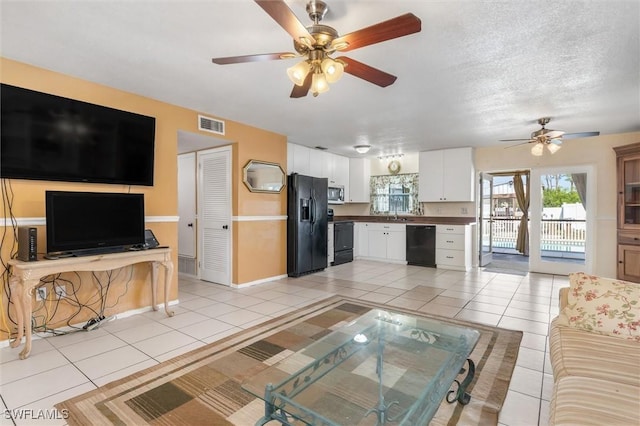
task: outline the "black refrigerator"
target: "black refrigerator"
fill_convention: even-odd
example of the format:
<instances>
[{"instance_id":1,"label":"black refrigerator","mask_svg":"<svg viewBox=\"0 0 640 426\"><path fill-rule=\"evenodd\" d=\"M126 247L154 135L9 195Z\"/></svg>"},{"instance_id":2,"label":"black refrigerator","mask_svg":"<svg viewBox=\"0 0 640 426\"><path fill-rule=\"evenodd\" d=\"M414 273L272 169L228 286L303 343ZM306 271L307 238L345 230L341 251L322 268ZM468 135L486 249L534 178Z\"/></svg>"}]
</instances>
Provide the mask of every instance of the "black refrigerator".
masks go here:
<instances>
[{"instance_id":1,"label":"black refrigerator","mask_svg":"<svg viewBox=\"0 0 640 426\"><path fill-rule=\"evenodd\" d=\"M327 200L328 178L316 178L293 173L288 178L288 208L287 231L287 268L288 276L295 277L322 270L327 267Z\"/></svg>"}]
</instances>

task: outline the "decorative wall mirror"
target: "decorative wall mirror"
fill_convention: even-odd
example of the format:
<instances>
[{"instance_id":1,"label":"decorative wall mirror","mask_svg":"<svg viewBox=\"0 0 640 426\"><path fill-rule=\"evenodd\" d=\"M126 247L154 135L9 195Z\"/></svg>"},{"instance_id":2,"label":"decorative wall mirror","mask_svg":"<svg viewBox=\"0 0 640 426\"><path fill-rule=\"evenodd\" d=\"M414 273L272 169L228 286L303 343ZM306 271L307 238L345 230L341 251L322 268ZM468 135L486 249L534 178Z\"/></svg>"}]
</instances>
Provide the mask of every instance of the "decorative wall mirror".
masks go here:
<instances>
[{"instance_id":1,"label":"decorative wall mirror","mask_svg":"<svg viewBox=\"0 0 640 426\"><path fill-rule=\"evenodd\" d=\"M285 180L286 176L283 170L279 164L255 160L251 160L243 167L243 182L251 192L276 193L281 192L285 185Z\"/></svg>"}]
</instances>

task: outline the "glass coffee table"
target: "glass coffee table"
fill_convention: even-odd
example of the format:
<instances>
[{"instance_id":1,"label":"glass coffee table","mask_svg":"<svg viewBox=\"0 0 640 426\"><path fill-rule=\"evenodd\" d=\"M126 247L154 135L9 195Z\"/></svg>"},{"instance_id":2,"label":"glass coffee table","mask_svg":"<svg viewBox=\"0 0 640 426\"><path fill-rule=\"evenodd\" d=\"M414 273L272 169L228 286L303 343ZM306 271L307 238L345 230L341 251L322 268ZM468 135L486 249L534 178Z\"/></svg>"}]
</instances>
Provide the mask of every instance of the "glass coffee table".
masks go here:
<instances>
[{"instance_id":1,"label":"glass coffee table","mask_svg":"<svg viewBox=\"0 0 640 426\"><path fill-rule=\"evenodd\" d=\"M320 425L383 425L388 424L411 425L426 425L432 418L443 400L453 403L467 404L471 398L466 389L473 379L475 367L469 357L481 334L476 330L438 320L396 313L386 310L374 309L297 352L292 352L242 384L242 388L265 401L265 414L255 425L262 425L274 419L285 425L299 424Z\"/></svg>"}]
</instances>

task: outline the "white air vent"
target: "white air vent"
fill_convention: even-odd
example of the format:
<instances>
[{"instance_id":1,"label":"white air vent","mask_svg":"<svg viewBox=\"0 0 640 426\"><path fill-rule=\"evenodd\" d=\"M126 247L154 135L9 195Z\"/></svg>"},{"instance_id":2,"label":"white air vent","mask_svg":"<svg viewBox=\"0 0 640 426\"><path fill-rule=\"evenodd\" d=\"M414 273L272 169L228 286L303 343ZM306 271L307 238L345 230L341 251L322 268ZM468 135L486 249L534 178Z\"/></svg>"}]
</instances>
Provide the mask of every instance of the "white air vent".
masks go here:
<instances>
[{"instance_id":1,"label":"white air vent","mask_svg":"<svg viewBox=\"0 0 640 426\"><path fill-rule=\"evenodd\" d=\"M197 276L196 259L191 257L182 256L178 255L178 272L184 274L193 276Z\"/></svg>"},{"instance_id":2,"label":"white air vent","mask_svg":"<svg viewBox=\"0 0 640 426\"><path fill-rule=\"evenodd\" d=\"M198 126L199 130L213 133L221 135L225 135L225 122L220 120L215 119L210 117L199 115L198 118Z\"/></svg>"}]
</instances>

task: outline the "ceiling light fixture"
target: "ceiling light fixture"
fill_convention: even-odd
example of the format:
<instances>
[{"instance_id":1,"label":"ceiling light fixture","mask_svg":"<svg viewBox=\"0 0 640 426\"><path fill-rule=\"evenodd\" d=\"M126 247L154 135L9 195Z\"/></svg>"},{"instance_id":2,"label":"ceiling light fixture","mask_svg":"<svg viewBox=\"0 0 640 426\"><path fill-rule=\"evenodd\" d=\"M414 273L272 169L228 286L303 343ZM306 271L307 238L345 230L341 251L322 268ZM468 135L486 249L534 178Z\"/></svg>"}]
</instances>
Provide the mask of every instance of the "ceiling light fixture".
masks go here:
<instances>
[{"instance_id":1,"label":"ceiling light fixture","mask_svg":"<svg viewBox=\"0 0 640 426\"><path fill-rule=\"evenodd\" d=\"M561 142L559 139L553 140L546 138L543 140L539 140L535 144L531 149L531 154L535 156L542 156L544 152L544 147L546 146L548 150L551 154L555 154L558 150L562 149L560 144Z\"/></svg>"},{"instance_id":2,"label":"ceiling light fixture","mask_svg":"<svg viewBox=\"0 0 640 426\"><path fill-rule=\"evenodd\" d=\"M363 144L364 145L358 145L354 146L355 150L360 154L364 154L368 152L372 146Z\"/></svg>"},{"instance_id":3,"label":"ceiling light fixture","mask_svg":"<svg viewBox=\"0 0 640 426\"><path fill-rule=\"evenodd\" d=\"M550 143L547 143L547 148L551 154L555 154L561 147L560 145L552 142L548 142Z\"/></svg>"},{"instance_id":4,"label":"ceiling light fixture","mask_svg":"<svg viewBox=\"0 0 640 426\"><path fill-rule=\"evenodd\" d=\"M392 154L390 155L378 156L378 159L381 161L387 160L391 159L391 160L395 159L399 159L405 155L403 154Z\"/></svg>"},{"instance_id":5,"label":"ceiling light fixture","mask_svg":"<svg viewBox=\"0 0 640 426\"><path fill-rule=\"evenodd\" d=\"M544 144L541 142L537 142L531 149L531 154L535 156L542 156L544 151Z\"/></svg>"},{"instance_id":6,"label":"ceiling light fixture","mask_svg":"<svg viewBox=\"0 0 640 426\"><path fill-rule=\"evenodd\" d=\"M287 74L292 82L298 86L303 86L309 73L312 73L312 79L310 89L314 97L321 93L327 92L330 88L328 84L338 82L344 73L344 68L346 64L340 60L336 60L328 56L326 52L319 50L314 50L309 53L309 58L287 69Z\"/></svg>"}]
</instances>

